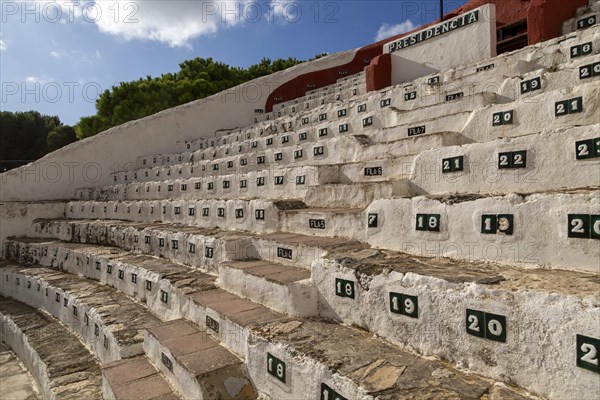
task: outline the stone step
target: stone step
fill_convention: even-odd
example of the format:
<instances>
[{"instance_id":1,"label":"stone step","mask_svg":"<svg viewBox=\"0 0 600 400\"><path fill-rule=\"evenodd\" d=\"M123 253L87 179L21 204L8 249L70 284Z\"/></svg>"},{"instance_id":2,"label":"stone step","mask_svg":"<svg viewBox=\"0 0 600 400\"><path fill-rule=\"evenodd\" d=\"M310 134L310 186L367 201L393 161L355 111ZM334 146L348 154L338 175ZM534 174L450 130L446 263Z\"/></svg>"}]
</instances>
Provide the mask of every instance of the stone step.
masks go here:
<instances>
[{"instance_id":1,"label":"stone step","mask_svg":"<svg viewBox=\"0 0 600 400\"><path fill-rule=\"evenodd\" d=\"M8 346L0 342L0 387L4 389L3 394L9 398L16 400L37 400L41 398L34 379L30 374L24 364Z\"/></svg>"},{"instance_id":2,"label":"stone step","mask_svg":"<svg viewBox=\"0 0 600 400\"><path fill-rule=\"evenodd\" d=\"M260 259L289 266L294 266L298 268L310 269L313 262L323 257L329 251L337 247L342 247L348 244L347 239L318 237L292 233L278 232L253 237L252 241L258 253Z\"/></svg>"},{"instance_id":3,"label":"stone step","mask_svg":"<svg viewBox=\"0 0 600 400\"><path fill-rule=\"evenodd\" d=\"M591 55L579 58L573 58L567 63L560 64L553 68L544 68L538 69L504 80L504 84L499 93L504 96L513 98L515 102L529 101L545 92L549 92L562 89L566 87L573 87L577 86L581 83L587 83L599 80L600 77L591 73L591 68L582 73L581 67L587 67L600 61L600 54Z\"/></svg>"},{"instance_id":4,"label":"stone step","mask_svg":"<svg viewBox=\"0 0 600 400\"><path fill-rule=\"evenodd\" d=\"M367 137L375 143L382 144L377 149L385 149L385 146L396 140L409 140L412 138L422 140L427 137L433 136L446 135L452 133L458 133L462 132L472 115L474 111L466 111L462 112L445 114L435 118L430 118L426 116L413 122L404 122L400 121L396 124L373 132ZM466 141L462 136L460 144L472 141L470 138ZM423 151L428 149L420 149Z\"/></svg>"},{"instance_id":5,"label":"stone step","mask_svg":"<svg viewBox=\"0 0 600 400\"><path fill-rule=\"evenodd\" d=\"M186 265L196 267L205 272L218 274L219 264L224 261L244 260L254 258L301 268L309 269L313 261L323 256L330 249L348 244L348 240L336 238L325 238L296 234L278 232L260 235L255 235L212 229L205 229L175 224L148 223L101 220L79 220L58 219L54 220L36 220L35 224L36 238L54 238L67 241L115 246L165 258ZM194 251L190 252L190 244L194 244Z\"/></svg>"},{"instance_id":6,"label":"stone step","mask_svg":"<svg viewBox=\"0 0 600 400\"><path fill-rule=\"evenodd\" d=\"M343 238L349 240L365 241L366 237L366 225L367 215L364 208L357 209L345 208L308 208L304 209L290 210L280 212L280 226L283 231L297 234L323 237L327 238L332 237Z\"/></svg>"},{"instance_id":7,"label":"stone step","mask_svg":"<svg viewBox=\"0 0 600 400\"><path fill-rule=\"evenodd\" d=\"M380 198L403 197L412 197L414 194L413 188L408 181L392 181L370 183L366 182L358 184L351 183L327 184L309 188L304 199L306 206L320 208L328 207L343 208L360 208L368 206L374 200Z\"/></svg>"},{"instance_id":8,"label":"stone step","mask_svg":"<svg viewBox=\"0 0 600 400\"><path fill-rule=\"evenodd\" d=\"M600 23L600 5L597 1L586 6L578 8L575 17L562 22L561 31L563 35L585 29L590 29L590 27Z\"/></svg>"},{"instance_id":9,"label":"stone step","mask_svg":"<svg viewBox=\"0 0 600 400\"><path fill-rule=\"evenodd\" d=\"M27 264L36 264L46 267L59 268L72 274L99 281L143 302L155 314L166 320L181 318L185 302L185 295L192 292L215 289L215 277L205 274L186 266L170 262L165 259L133 253L117 248L78 243L55 241L46 239L24 238L12 238L5 241L6 257L12 261ZM119 278L118 273L107 274L109 264L113 271L123 271L123 279Z\"/></svg>"},{"instance_id":10,"label":"stone step","mask_svg":"<svg viewBox=\"0 0 600 400\"><path fill-rule=\"evenodd\" d=\"M78 220L56 219L54 220L38 220L34 223L35 237L40 238L50 238L76 242L119 247L123 249L160 257L182 264L197 268L202 271L217 275L219 263L228 260L240 260L250 258L258 258L258 251L252 240L253 236L246 234L229 231L223 231L215 229L205 229L177 224L169 224L107 220Z\"/></svg>"},{"instance_id":11,"label":"stone step","mask_svg":"<svg viewBox=\"0 0 600 400\"><path fill-rule=\"evenodd\" d=\"M221 288L281 313L297 316L318 316L318 294L316 288L310 280L311 274L308 270L260 260L244 260L242 261L229 261L222 263L219 269L219 278L218 283Z\"/></svg>"},{"instance_id":12,"label":"stone step","mask_svg":"<svg viewBox=\"0 0 600 400\"><path fill-rule=\"evenodd\" d=\"M364 329L379 337L418 353L450 361L473 372L508 381L549 398L592 398L600 393L597 374L580 367L577 337L585 337L589 344L599 343L597 327L600 323L600 294L597 273L590 273L548 269L543 267L528 269L497 264L492 262L456 261L439 257L415 257L385 250L348 247L339 251L333 250L321 260L313 264L312 277L322 299L320 306L321 316ZM496 325L484 329L484 319ZM478 324L471 329L473 317Z\"/></svg>"},{"instance_id":13,"label":"stone step","mask_svg":"<svg viewBox=\"0 0 600 400\"><path fill-rule=\"evenodd\" d=\"M509 324L503 326L509 332L506 347L522 342L529 343L538 340L529 336L529 330L517 322L536 314L540 303L544 304L549 296L556 304L587 303L585 292L594 293L591 289L596 284L592 275L579 274L562 271L560 280L547 279L538 273L481 263L461 263L438 259L408 258L400 253L388 252L348 246L332 250L331 254L314 264L319 270L312 269L319 294L319 309L322 316L341 320L367 329L393 342L424 353L450 360L461 364L470 359L469 367L487 375L498 374L493 366L504 363L502 349L486 348L488 352L496 351L494 364L473 360L471 347L480 344L466 335L464 349L449 345L440 350L440 343L451 342L462 333L460 321L466 309L483 310L505 316ZM178 304L184 318L207 324L207 331L241 356L246 357L251 330L263 321L284 321L285 317L251 301L220 289L189 292ZM531 328L533 337L555 323L579 326L578 334L593 336L590 328L598 319L598 308L591 303L585 309L554 316L552 321L537 321ZM390 307L386 290L416 297L417 319L386 312ZM520 307L504 304L506 297L512 296L516 287L522 289L525 296L538 296L541 300L515 301ZM534 357L530 350L518 348L511 353L514 357ZM347 286L336 291L339 278L341 286L351 283L351 295L341 297ZM249 262L244 270L246 279L250 278L250 270L260 262ZM397 319L402 319L402 334L387 325L396 324ZM436 310L450 310L451 323L445 323L446 315ZM570 355L568 349L560 351L560 357L568 359ZM566 279L573 284L568 288L561 281ZM555 350L543 348L538 353L543 354ZM430 332L425 339L416 332ZM435 291L447 294L443 297L434 296ZM552 363L542 368L557 368ZM568 316L569 321L559 320Z\"/></svg>"},{"instance_id":14,"label":"stone step","mask_svg":"<svg viewBox=\"0 0 600 400\"><path fill-rule=\"evenodd\" d=\"M209 335L189 322L181 319L164 323L147 330L144 342L144 349L149 358L173 383L185 399L256 399L257 395L248 375L243 361L223 347Z\"/></svg>"},{"instance_id":15,"label":"stone step","mask_svg":"<svg viewBox=\"0 0 600 400\"><path fill-rule=\"evenodd\" d=\"M146 400L179 400L181 398L169 385L165 378L152 364L146 356L116 361L104 367L102 372L103 384L103 395L105 400L127 400L131 399Z\"/></svg>"},{"instance_id":16,"label":"stone step","mask_svg":"<svg viewBox=\"0 0 600 400\"><path fill-rule=\"evenodd\" d=\"M22 303L0 295L0 319L2 326L0 330L0 340L8 345L22 361L35 380L38 388L43 398L80 399L84 398L93 399L99 399L102 395L102 387L101 369L98 362L79 340L76 336L69 332L65 326L50 316ZM12 398L18 386L2 387L3 398Z\"/></svg>"},{"instance_id":17,"label":"stone step","mask_svg":"<svg viewBox=\"0 0 600 400\"><path fill-rule=\"evenodd\" d=\"M279 231L279 224L277 218L279 210L294 204L303 204L299 202L286 201L240 200L184 200L130 201L76 201L68 203L65 212L67 219L102 219L125 220L135 222L150 222L177 223L211 229L226 227L230 230L245 231L256 233L266 233Z\"/></svg>"},{"instance_id":18,"label":"stone step","mask_svg":"<svg viewBox=\"0 0 600 400\"><path fill-rule=\"evenodd\" d=\"M546 193L520 196L515 194L500 197L474 196L447 196L435 198L417 197L410 199L384 199L375 201L365 210L368 218L377 221L367 228L366 243L377 248L394 250L427 257L447 257L469 261L490 261L513 265L543 266L599 273L600 269L598 262L600 251L597 240L600 235L598 212L600 201L600 191L592 189L583 191ZM581 224L581 229L575 229Z\"/></svg>"},{"instance_id":19,"label":"stone step","mask_svg":"<svg viewBox=\"0 0 600 400\"><path fill-rule=\"evenodd\" d=\"M505 138L522 136L539 132L543 130L550 131L558 129L567 129L575 126L600 124L600 115L597 111L599 106L600 88L597 82L588 82L582 81L573 86L545 92L529 98L525 101L496 105L475 110L468 123L460 133L466 137L476 142L488 142L500 137ZM500 113L499 116L511 111L513 123L504 124L498 129L494 129L494 115ZM572 73L578 74L579 70Z\"/></svg>"},{"instance_id":20,"label":"stone step","mask_svg":"<svg viewBox=\"0 0 600 400\"><path fill-rule=\"evenodd\" d=\"M508 395L521 399L513 390L480 377L459 372L437 361L417 357L373 338L365 332L324 321L286 318L248 300L244 300L222 290L191 294L190 319L202 321L209 316L219 331L217 335L229 347L238 349L237 353L245 353L250 377L258 390L272 398L320 398L322 390L334 390L347 398L359 398L372 394L383 395L379 398L408 398L418 390L430 390L434 394L459 396L467 391L466 387L477 383L481 385L498 399ZM395 363L400 359L404 359L406 363ZM283 371L283 376L276 374ZM365 369L366 364L372 367Z\"/></svg>"},{"instance_id":21,"label":"stone step","mask_svg":"<svg viewBox=\"0 0 600 400\"><path fill-rule=\"evenodd\" d=\"M496 93L487 91L480 93L467 94L461 89L456 87L456 91L452 93L448 92L441 96L434 96L434 103L414 109L392 109L394 113L390 114L383 127L389 128L398 126L417 125L423 125L423 121L433 121L437 119L444 119L452 115L460 115L471 112L477 109L493 105L501 102ZM448 128L450 132L456 129Z\"/></svg>"},{"instance_id":22,"label":"stone step","mask_svg":"<svg viewBox=\"0 0 600 400\"><path fill-rule=\"evenodd\" d=\"M553 191L592 188L600 186L600 158L594 156L594 143L600 142L600 123L594 125L575 127L511 138L499 139L484 143L477 143L434 149L423 152L415 158L414 168L410 180L416 193L441 196L467 194L502 195L512 193L529 194ZM502 168L500 158L502 154L512 160L510 152L525 152L524 163L517 168ZM498 134L506 131L499 129Z\"/></svg>"},{"instance_id":23,"label":"stone step","mask_svg":"<svg viewBox=\"0 0 600 400\"><path fill-rule=\"evenodd\" d=\"M505 386L481 377L460 372L439 361L422 358L387 344L362 331L324 321L288 320L269 323L252 330L251 340L253 344L249 349L248 366L252 379L260 389L272 398L310 398L345 398L350 399L367 398L390 399L424 398L523 399L528 398Z\"/></svg>"},{"instance_id":24,"label":"stone step","mask_svg":"<svg viewBox=\"0 0 600 400\"><path fill-rule=\"evenodd\" d=\"M526 193L542 192L553 189L576 189L592 186L597 183L596 168L598 162L591 145L583 154L579 147L583 142L597 139L598 124L590 125L537 133L511 138L497 139L484 143L475 143L444 147L424 151L415 158L406 159L402 158L340 165L335 181L354 182L408 178L414 186L405 189L408 195L412 189L418 194L471 193L506 194L511 192ZM499 154L511 151L527 151L527 157L523 168L502 169L499 165ZM444 170L444 161L450 162L456 157L462 157L461 171ZM329 185L309 185L304 192L308 196L329 193L319 190ZM574 166L561 173L556 167L557 163ZM384 191L380 197L393 197L394 192ZM285 196L282 192L272 192L271 198ZM120 217L126 218L125 209L121 209ZM138 218L152 215L144 212ZM581 173L582 167L590 171ZM260 206L265 204L255 201ZM505 132L499 128L498 133ZM293 196L290 191L289 199Z\"/></svg>"},{"instance_id":25,"label":"stone step","mask_svg":"<svg viewBox=\"0 0 600 400\"><path fill-rule=\"evenodd\" d=\"M132 301L128 296L116 290L87 279L56 270L34 266L30 267L7 261L0 261L1 280L0 293L34 307L43 309L60 320L74 333L98 356L102 363L106 363L139 355L143 350L143 329L157 324L161 321L141 305ZM118 270L112 270L112 274L119 274Z\"/></svg>"},{"instance_id":26,"label":"stone step","mask_svg":"<svg viewBox=\"0 0 600 400\"><path fill-rule=\"evenodd\" d=\"M156 314L165 319L181 318L184 314L186 294L216 289L215 282L216 278L185 266L149 256L135 255L117 248L30 238L13 238L6 241L5 245L7 258L11 261L59 268L72 274L79 275L102 282L144 302ZM226 261L219 266L218 284L222 288L267 306L279 312L303 316L313 316L318 314L317 305L318 297L314 286L310 281L310 271L259 260L253 261ZM108 265L118 271L123 271L123 279L119 279L117 275L105 273ZM135 283L131 280L135 275Z\"/></svg>"}]
</instances>

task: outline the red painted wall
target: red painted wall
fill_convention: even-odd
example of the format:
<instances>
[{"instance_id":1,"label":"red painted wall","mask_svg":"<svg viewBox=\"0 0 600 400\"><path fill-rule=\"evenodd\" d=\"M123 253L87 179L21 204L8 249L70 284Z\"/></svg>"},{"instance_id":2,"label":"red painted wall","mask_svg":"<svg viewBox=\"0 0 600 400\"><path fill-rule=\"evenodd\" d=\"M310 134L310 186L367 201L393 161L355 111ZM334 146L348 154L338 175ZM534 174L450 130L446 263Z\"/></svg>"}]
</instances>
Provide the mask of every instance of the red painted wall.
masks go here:
<instances>
[{"instance_id":1,"label":"red painted wall","mask_svg":"<svg viewBox=\"0 0 600 400\"><path fill-rule=\"evenodd\" d=\"M392 63L391 54L389 53L384 53L373 60L370 65L366 67L365 71L366 79L366 87L368 92L377 90L391 86Z\"/></svg>"},{"instance_id":2,"label":"red painted wall","mask_svg":"<svg viewBox=\"0 0 600 400\"><path fill-rule=\"evenodd\" d=\"M357 50L355 57L350 63L324 70L308 73L297 77L285 83L276 89L269 97L265 106L265 112L272 112L274 104L291 100L305 95L307 91L312 90L306 85L313 85L317 88L333 84L342 76L339 71L346 71L350 75L361 72L366 66L367 91L378 90L391 85L391 59L382 56L384 44L392 41L439 22L438 20L409 32L374 43ZM559 36L561 22L573 17L577 8L587 4L587 0L470 0L469 2L446 15L444 19L451 18L486 4L492 3L496 5L496 19L498 27L524 19L528 19L528 40L530 45ZM365 59L373 60L369 63L364 62Z\"/></svg>"},{"instance_id":3,"label":"red painted wall","mask_svg":"<svg viewBox=\"0 0 600 400\"><path fill-rule=\"evenodd\" d=\"M589 3L587 0L533 0L531 6L528 10L527 19L528 17L528 30L529 44L534 44L560 36L561 22L574 17L576 9Z\"/></svg>"}]
</instances>

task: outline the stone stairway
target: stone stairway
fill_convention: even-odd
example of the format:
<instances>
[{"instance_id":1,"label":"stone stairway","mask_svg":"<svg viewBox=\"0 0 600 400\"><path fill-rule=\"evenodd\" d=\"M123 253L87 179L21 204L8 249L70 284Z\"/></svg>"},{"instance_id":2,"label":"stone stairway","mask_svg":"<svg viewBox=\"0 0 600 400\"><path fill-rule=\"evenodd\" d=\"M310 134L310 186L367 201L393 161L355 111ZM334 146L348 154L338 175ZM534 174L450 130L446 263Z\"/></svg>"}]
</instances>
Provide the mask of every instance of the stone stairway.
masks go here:
<instances>
[{"instance_id":1,"label":"stone stairway","mask_svg":"<svg viewBox=\"0 0 600 400\"><path fill-rule=\"evenodd\" d=\"M562 25L563 36L494 57L427 74L380 90L367 91L367 72L345 77L323 88L309 87L301 97L276 104L271 112L256 108L245 126L223 126L153 152L131 150L130 163L116 166L100 183L77 182L60 201L2 205L2 259L0 263L0 334L35 379L42 398L170 399L479 399L597 399L600 395L598 359L600 315L600 134L600 30L597 1L591 1Z\"/></svg>"}]
</instances>

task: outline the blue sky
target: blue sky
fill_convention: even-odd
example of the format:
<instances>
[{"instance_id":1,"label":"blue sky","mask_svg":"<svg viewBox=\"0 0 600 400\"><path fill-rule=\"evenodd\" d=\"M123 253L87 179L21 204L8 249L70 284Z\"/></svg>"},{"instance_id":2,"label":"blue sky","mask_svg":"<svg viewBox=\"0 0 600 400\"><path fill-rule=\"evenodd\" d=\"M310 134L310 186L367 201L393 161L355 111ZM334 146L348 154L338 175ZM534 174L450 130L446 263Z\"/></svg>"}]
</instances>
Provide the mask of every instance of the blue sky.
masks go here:
<instances>
[{"instance_id":1,"label":"blue sky","mask_svg":"<svg viewBox=\"0 0 600 400\"><path fill-rule=\"evenodd\" d=\"M403 32L438 18L439 0L406 1L398 0L319 1L289 0L258 0L118 1L114 0L92 1L2 1L0 11L0 53L1 111L37 110L45 114L58 115L65 124L76 124L81 116L95 114L95 100L99 93L120 82L177 71L180 62L196 57L212 58L235 66L246 66L259 62L264 56L272 59L292 57L306 59L323 52L331 53L363 46L381 38ZM445 0L445 10L449 11L463 4L465 0Z\"/></svg>"}]
</instances>

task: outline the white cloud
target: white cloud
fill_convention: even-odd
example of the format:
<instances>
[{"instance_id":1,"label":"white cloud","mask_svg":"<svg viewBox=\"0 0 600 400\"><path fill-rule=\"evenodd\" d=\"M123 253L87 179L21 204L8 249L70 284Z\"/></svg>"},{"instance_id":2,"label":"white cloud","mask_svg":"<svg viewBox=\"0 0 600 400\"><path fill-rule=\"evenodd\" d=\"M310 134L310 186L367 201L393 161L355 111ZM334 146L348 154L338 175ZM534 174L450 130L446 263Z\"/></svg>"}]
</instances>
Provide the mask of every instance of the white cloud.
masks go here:
<instances>
[{"instance_id":1,"label":"white cloud","mask_svg":"<svg viewBox=\"0 0 600 400\"><path fill-rule=\"evenodd\" d=\"M273 22L275 20L283 22L296 22L302 15L302 11L298 5L295 0L272 0L269 4L269 9L267 15L269 22Z\"/></svg>"},{"instance_id":2,"label":"white cloud","mask_svg":"<svg viewBox=\"0 0 600 400\"><path fill-rule=\"evenodd\" d=\"M7 42L5 42L0 36L0 51L6 51L8 49Z\"/></svg>"},{"instance_id":3,"label":"white cloud","mask_svg":"<svg viewBox=\"0 0 600 400\"><path fill-rule=\"evenodd\" d=\"M129 0L104 2L100 1L96 3L101 10L102 17L95 20L100 31L112 35L120 37L126 40L150 40L165 43L172 47L180 47L189 46L190 39L214 34L220 29L244 23L244 15L253 0L224 0L218 1L198 0L194 1L184 0L167 1L163 0L149 0L132 2Z\"/></svg>"},{"instance_id":4,"label":"white cloud","mask_svg":"<svg viewBox=\"0 0 600 400\"><path fill-rule=\"evenodd\" d=\"M46 77L29 76L24 80L28 83L30 83L44 85L51 82L54 82L54 80L55 79Z\"/></svg>"},{"instance_id":5,"label":"white cloud","mask_svg":"<svg viewBox=\"0 0 600 400\"><path fill-rule=\"evenodd\" d=\"M50 56L58 60L67 60L71 62L78 62L93 65L95 61L101 59L101 54L98 49L93 52L88 53L77 50L64 51L57 50L50 52Z\"/></svg>"},{"instance_id":6,"label":"white cloud","mask_svg":"<svg viewBox=\"0 0 600 400\"><path fill-rule=\"evenodd\" d=\"M95 0L84 1L70 0L61 1L51 0L26 0L29 8L37 10L42 21L54 23L91 23L96 25L101 32L126 40L147 40L161 42L173 47L189 47L192 39L216 34L219 30L248 23L265 22L295 22L303 15L297 0L271 0L267 2L256 0L120 0L109 1Z\"/></svg>"},{"instance_id":7,"label":"white cloud","mask_svg":"<svg viewBox=\"0 0 600 400\"><path fill-rule=\"evenodd\" d=\"M376 35L375 40L378 41L397 35L408 32L415 29L416 25L410 20L407 20L403 22L395 25L390 25L385 23L380 26L378 30Z\"/></svg>"}]
</instances>

